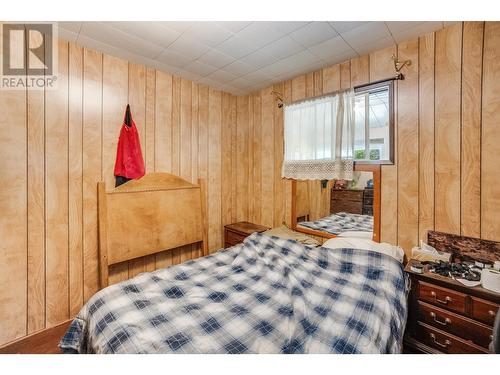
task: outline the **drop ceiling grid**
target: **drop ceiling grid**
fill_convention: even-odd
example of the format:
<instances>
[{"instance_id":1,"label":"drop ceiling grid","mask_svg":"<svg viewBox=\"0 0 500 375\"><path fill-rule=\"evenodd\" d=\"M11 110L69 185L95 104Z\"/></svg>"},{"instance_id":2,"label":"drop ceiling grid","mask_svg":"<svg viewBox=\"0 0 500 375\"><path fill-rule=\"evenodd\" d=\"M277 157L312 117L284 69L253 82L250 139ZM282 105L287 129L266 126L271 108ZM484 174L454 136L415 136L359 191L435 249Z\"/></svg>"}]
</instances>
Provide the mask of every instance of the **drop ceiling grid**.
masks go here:
<instances>
[{"instance_id":1,"label":"drop ceiling grid","mask_svg":"<svg viewBox=\"0 0 500 375\"><path fill-rule=\"evenodd\" d=\"M245 94L291 77L350 59L444 27L445 22L382 22L378 21L352 22L301 21L269 22L190 22L173 21L155 22L59 22L59 37L113 55L160 69L200 83L238 95Z\"/></svg>"}]
</instances>

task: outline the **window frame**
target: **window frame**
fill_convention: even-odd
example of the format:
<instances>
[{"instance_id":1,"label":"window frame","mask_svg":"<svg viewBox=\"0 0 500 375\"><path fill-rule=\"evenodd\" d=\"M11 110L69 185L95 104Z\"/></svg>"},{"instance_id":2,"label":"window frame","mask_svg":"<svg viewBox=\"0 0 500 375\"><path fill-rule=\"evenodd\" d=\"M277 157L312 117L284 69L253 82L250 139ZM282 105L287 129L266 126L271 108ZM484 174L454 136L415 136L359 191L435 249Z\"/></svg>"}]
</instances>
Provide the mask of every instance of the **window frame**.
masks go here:
<instances>
[{"instance_id":1,"label":"window frame","mask_svg":"<svg viewBox=\"0 0 500 375\"><path fill-rule=\"evenodd\" d=\"M363 93L367 93L378 88L384 87L388 87L389 101L389 159L379 160L360 160L354 159L354 163L362 165L364 164L395 165L395 154L394 149L395 141L394 116L395 118L394 109L394 79L389 79L367 84L354 87L354 94Z\"/></svg>"}]
</instances>

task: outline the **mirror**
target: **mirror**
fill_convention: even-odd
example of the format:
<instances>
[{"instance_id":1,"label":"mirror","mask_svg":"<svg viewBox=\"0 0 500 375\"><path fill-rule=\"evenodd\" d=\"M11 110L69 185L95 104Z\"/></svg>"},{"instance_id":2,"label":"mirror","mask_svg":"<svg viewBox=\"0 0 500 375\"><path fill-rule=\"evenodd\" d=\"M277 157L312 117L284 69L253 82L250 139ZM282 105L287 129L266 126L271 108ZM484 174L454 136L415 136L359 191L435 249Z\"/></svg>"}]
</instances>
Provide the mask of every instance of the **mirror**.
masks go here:
<instances>
[{"instance_id":1,"label":"mirror","mask_svg":"<svg viewBox=\"0 0 500 375\"><path fill-rule=\"evenodd\" d=\"M316 180L292 181L292 228L297 231L323 237L331 238L340 235L379 240L380 174L380 165L356 165L352 181L339 180L323 181Z\"/></svg>"}]
</instances>

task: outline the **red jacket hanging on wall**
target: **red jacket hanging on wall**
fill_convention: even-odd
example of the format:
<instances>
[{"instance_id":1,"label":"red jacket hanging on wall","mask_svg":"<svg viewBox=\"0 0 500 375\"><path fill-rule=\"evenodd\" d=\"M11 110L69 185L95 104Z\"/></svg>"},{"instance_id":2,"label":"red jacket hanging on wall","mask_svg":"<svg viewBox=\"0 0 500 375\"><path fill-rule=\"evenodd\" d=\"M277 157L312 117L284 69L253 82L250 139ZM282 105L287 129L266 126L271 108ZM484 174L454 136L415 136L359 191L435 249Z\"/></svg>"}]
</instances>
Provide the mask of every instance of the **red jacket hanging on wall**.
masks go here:
<instances>
[{"instance_id":1,"label":"red jacket hanging on wall","mask_svg":"<svg viewBox=\"0 0 500 375\"><path fill-rule=\"evenodd\" d=\"M145 169L140 142L139 135L131 114L129 105L127 105L123 124L120 133L117 149L117 153L114 171L114 175L116 176L116 187L131 179L136 179L145 175Z\"/></svg>"}]
</instances>

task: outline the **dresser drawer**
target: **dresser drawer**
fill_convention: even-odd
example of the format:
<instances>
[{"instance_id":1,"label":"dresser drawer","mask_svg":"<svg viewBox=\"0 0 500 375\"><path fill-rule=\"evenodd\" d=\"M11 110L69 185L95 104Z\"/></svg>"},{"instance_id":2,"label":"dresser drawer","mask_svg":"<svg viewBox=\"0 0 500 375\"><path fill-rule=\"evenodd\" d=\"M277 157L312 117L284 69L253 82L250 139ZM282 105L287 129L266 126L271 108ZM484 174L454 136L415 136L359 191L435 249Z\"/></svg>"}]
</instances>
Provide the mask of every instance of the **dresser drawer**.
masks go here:
<instances>
[{"instance_id":1,"label":"dresser drawer","mask_svg":"<svg viewBox=\"0 0 500 375\"><path fill-rule=\"evenodd\" d=\"M461 314L465 314L466 310L466 295L462 293L451 290L446 288L442 288L434 285L422 282L419 282L419 300L421 300L447 309Z\"/></svg>"},{"instance_id":2,"label":"dresser drawer","mask_svg":"<svg viewBox=\"0 0 500 375\"><path fill-rule=\"evenodd\" d=\"M418 320L432 326L462 338L473 341L474 343L488 349L490 343L492 340L492 329L485 325L442 309L423 302L418 302L419 307Z\"/></svg>"},{"instance_id":3,"label":"dresser drawer","mask_svg":"<svg viewBox=\"0 0 500 375\"><path fill-rule=\"evenodd\" d=\"M453 354L482 354L487 353L489 351L479 346L461 339L460 338L430 326L422 322L418 322L417 327L417 333L419 340L423 343L444 353Z\"/></svg>"},{"instance_id":4,"label":"dresser drawer","mask_svg":"<svg viewBox=\"0 0 500 375\"><path fill-rule=\"evenodd\" d=\"M226 229L225 234L225 243L230 245L233 246L239 243L242 243L246 237L245 235L234 232Z\"/></svg>"},{"instance_id":5,"label":"dresser drawer","mask_svg":"<svg viewBox=\"0 0 500 375\"><path fill-rule=\"evenodd\" d=\"M352 201L336 200L332 200L331 203L331 213L346 212L356 214L361 214L362 212L362 206L363 206L361 201Z\"/></svg>"},{"instance_id":6,"label":"dresser drawer","mask_svg":"<svg viewBox=\"0 0 500 375\"><path fill-rule=\"evenodd\" d=\"M357 201L361 201L363 198L363 190L333 190L331 195L331 199L334 200L344 200Z\"/></svg>"},{"instance_id":7,"label":"dresser drawer","mask_svg":"<svg viewBox=\"0 0 500 375\"><path fill-rule=\"evenodd\" d=\"M492 302L486 301L475 297L471 297L472 301L472 316L473 318L490 325L493 326L496 315L499 309L499 305Z\"/></svg>"}]
</instances>

